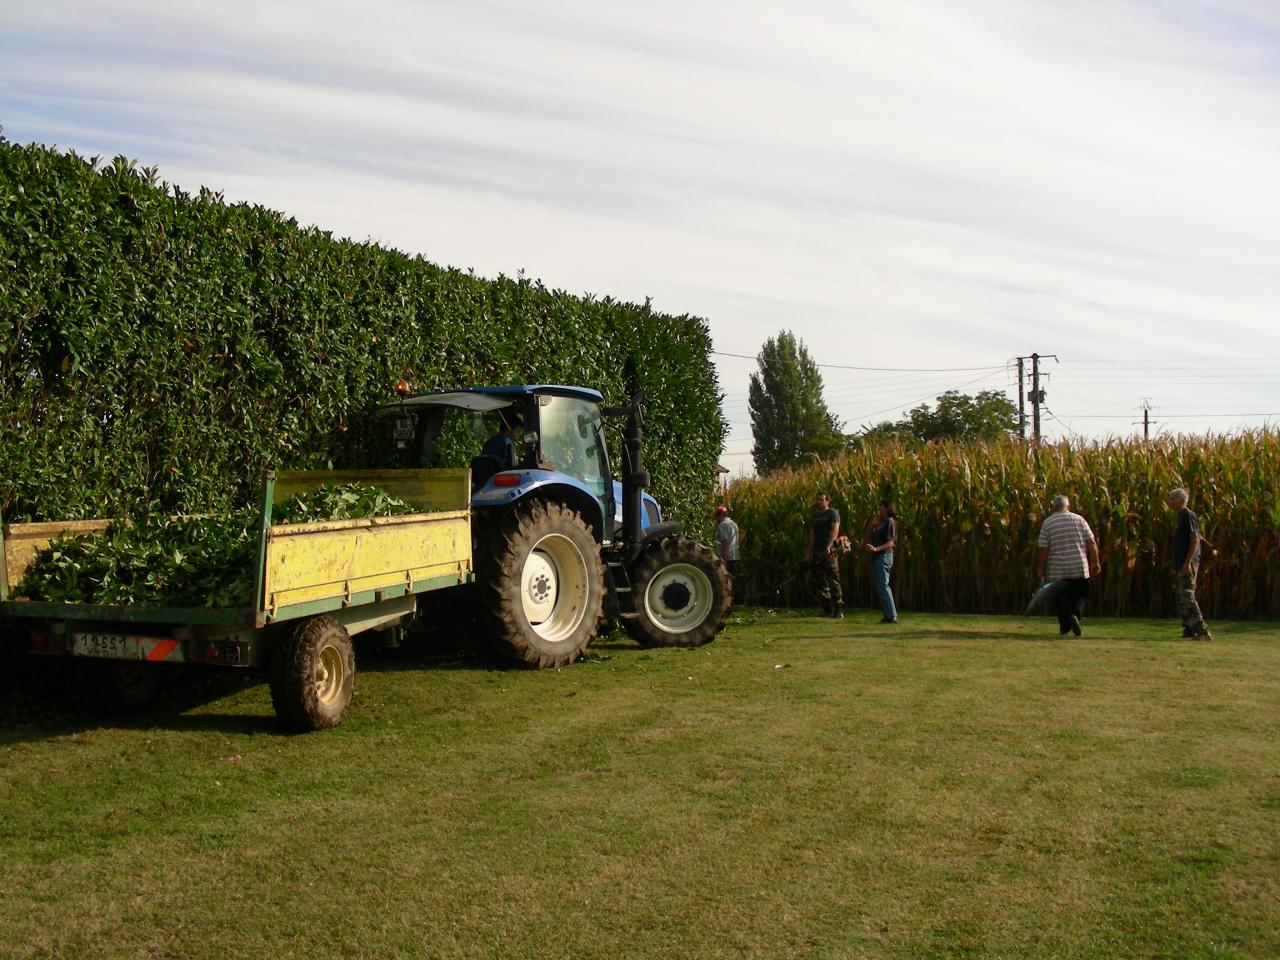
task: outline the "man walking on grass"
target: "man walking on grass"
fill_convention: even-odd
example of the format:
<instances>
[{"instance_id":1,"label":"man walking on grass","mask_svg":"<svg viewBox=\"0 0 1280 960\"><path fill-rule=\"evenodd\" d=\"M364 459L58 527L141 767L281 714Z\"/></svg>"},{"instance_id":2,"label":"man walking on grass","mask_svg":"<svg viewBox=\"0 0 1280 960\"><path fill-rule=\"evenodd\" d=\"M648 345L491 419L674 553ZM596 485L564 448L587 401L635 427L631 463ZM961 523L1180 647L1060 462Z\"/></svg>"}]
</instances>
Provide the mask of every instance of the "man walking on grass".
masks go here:
<instances>
[{"instance_id":1,"label":"man walking on grass","mask_svg":"<svg viewBox=\"0 0 1280 960\"><path fill-rule=\"evenodd\" d=\"M1177 518L1173 538L1173 565L1177 578L1177 600L1179 614L1182 622L1184 638L1207 641L1213 638L1203 617L1195 595L1201 555L1201 540L1196 513L1188 508L1189 496L1185 490L1177 488L1169 492L1168 501L1170 508L1174 510Z\"/></svg>"},{"instance_id":2,"label":"man walking on grass","mask_svg":"<svg viewBox=\"0 0 1280 960\"><path fill-rule=\"evenodd\" d=\"M1070 501L1066 495L1057 495L1052 502L1052 514L1044 521L1039 535L1036 568L1038 578L1064 582L1065 588L1053 596L1061 635L1071 632L1079 637L1082 632L1080 619L1083 613L1088 593L1090 575L1100 572L1100 559L1095 537L1087 522L1077 514L1070 512Z\"/></svg>"},{"instance_id":3,"label":"man walking on grass","mask_svg":"<svg viewBox=\"0 0 1280 960\"><path fill-rule=\"evenodd\" d=\"M714 518L716 522L715 537L720 555L731 577L736 577L740 556L739 538L740 532L737 523L728 516L728 508L724 505L716 505L714 512Z\"/></svg>"}]
</instances>

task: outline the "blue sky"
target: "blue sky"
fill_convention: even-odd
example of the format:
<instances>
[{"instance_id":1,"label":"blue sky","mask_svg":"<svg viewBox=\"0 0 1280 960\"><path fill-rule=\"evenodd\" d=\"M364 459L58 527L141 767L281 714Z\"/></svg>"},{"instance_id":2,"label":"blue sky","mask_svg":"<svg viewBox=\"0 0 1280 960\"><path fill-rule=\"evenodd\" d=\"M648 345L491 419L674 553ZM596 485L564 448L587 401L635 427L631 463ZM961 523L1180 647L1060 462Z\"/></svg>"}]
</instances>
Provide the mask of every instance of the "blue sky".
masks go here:
<instances>
[{"instance_id":1,"label":"blue sky","mask_svg":"<svg viewBox=\"0 0 1280 960\"><path fill-rule=\"evenodd\" d=\"M1050 436L1129 434L1148 396L1157 430L1198 433L1280 421L1280 5L1270 2L1043 2L1032 0L646 3L563 2L280 3L0 2L0 119L9 138L136 158L187 189L207 185L357 239L369 239L488 275L523 270L552 286L631 299L708 318L718 351L750 356L778 329L792 329L823 364L830 407L852 427L889 418L949 387L1010 389L1009 358L1034 351L1059 357L1046 364ZM741 470L751 443L745 396L751 359L718 356L731 437L723 462Z\"/></svg>"}]
</instances>

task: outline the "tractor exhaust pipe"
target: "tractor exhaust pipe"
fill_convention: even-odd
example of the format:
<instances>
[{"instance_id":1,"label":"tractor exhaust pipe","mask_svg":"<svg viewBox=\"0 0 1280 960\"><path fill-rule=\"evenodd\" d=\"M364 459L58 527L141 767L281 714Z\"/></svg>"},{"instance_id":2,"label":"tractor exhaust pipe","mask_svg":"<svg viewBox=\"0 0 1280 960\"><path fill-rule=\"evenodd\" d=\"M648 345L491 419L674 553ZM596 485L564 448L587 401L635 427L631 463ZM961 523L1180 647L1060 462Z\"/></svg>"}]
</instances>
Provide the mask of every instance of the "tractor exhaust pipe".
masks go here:
<instances>
[{"instance_id":1,"label":"tractor exhaust pipe","mask_svg":"<svg viewBox=\"0 0 1280 960\"><path fill-rule=\"evenodd\" d=\"M643 431L642 427L643 417L642 395L638 393L633 396L631 405L626 407L606 408L602 411L606 417L627 416L627 422L623 433L622 482L623 493L621 538L625 548L625 559L629 564L639 556L643 526L643 492L650 482L650 477L643 469L642 457Z\"/></svg>"}]
</instances>

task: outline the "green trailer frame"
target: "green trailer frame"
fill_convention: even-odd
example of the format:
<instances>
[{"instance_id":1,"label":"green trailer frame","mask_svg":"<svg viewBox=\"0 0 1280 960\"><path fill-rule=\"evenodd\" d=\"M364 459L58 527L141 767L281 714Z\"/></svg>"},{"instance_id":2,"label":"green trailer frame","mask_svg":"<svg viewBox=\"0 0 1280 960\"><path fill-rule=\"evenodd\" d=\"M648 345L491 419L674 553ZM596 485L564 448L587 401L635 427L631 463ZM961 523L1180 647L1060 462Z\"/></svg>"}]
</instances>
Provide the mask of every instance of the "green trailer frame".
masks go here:
<instances>
[{"instance_id":1,"label":"green trailer frame","mask_svg":"<svg viewBox=\"0 0 1280 960\"><path fill-rule=\"evenodd\" d=\"M253 606L230 608L101 605L29 601L13 595L33 554L58 534L101 532L110 521L0 525L0 618L28 627L25 644L18 629L18 649L34 654L259 668L267 666L275 640L293 622L324 615L340 623L350 635L395 625L415 614L418 594L471 582L474 578L471 549L469 470L296 471L267 475L261 498ZM375 485L422 509L421 513L358 520L272 525L272 509L281 500L321 485L357 482Z\"/></svg>"}]
</instances>

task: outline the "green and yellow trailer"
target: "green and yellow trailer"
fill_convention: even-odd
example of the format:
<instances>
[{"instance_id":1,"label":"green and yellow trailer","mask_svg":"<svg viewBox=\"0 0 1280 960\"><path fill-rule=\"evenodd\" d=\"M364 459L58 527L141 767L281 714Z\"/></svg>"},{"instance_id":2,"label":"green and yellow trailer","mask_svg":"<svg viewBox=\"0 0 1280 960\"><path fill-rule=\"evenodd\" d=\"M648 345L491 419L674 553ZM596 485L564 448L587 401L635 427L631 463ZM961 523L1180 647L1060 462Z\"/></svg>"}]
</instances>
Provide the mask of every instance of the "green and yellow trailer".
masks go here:
<instances>
[{"instance_id":1,"label":"green and yellow trailer","mask_svg":"<svg viewBox=\"0 0 1280 960\"><path fill-rule=\"evenodd\" d=\"M0 621L8 621L17 646L30 654L79 658L102 665L90 674L101 682L101 694L123 706L141 702L155 689L160 664L195 664L266 672L277 717L290 729L308 731L340 724L350 703L355 676L352 637L366 631L398 629L416 616L420 594L473 581L469 469L282 472L267 476L262 493L255 569L246 572L254 582L252 605L236 608L89 604L33 601L14 594L34 556L56 537L105 531L111 520L0 524ZM412 514L326 522L273 523L273 506L288 498L326 484L371 483L421 510Z\"/></svg>"}]
</instances>

